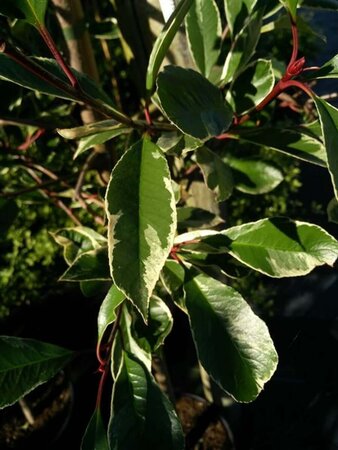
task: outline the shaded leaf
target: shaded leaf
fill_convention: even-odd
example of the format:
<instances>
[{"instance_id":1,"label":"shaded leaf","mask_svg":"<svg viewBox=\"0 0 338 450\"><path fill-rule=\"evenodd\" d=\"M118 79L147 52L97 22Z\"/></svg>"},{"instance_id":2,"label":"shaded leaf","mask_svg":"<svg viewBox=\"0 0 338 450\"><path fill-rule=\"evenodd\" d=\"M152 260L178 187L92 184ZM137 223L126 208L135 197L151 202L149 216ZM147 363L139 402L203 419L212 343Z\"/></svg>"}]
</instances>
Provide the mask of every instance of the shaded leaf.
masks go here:
<instances>
[{"instance_id":1,"label":"shaded leaf","mask_svg":"<svg viewBox=\"0 0 338 450\"><path fill-rule=\"evenodd\" d=\"M161 275L161 280L163 285L168 293L171 297L173 301L177 303L181 307L183 307L185 294L183 289L183 285L185 276L185 272L183 267L177 262L173 260L167 260L162 270Z\"/></svg>"},{"instance_id":2,"label":"shaded leaf","mask_svg":"<svg viewBox=\"0 0 338 450\"><path fill-rule=\"evenodd\" d=\"M263 7L253 12L235 39L232 47L227 56L223 69L221 77L221 84L224 85L233 79L243 70L250 60L255 50L260 37L260 33L263 15Z\"/></svg>"},{"instance_id":3,"label":"shaded leaf","mask_svg":"<svg viewBox=\"0 0 338 450\"><path fill-rule=\"evenodd\" d=\"M325 148L321 140L317 137L309 130L304 127L292 128L263 127L261 128L243 130L238 131L237 137L242 141L249 142L258 145L268 147L286 154L293 157L312 163L325 167L327 163L326 158Z\"/></svg>"},{"instance_id":4,"label":"shaded leaf","mask_svg":"<svg viewBox=\"0 0 338 450\"><path fill-rule=\"evenodd\" d=\"M180 26L194 1L192 0L181 0L175 10L166 23L162 31L155 41L149 60L146 77L146 84L147 96L151 95L155 85L155 81L159 70L171 43L173 40Z\"/></svg>"},{"instance_id":5,"label":"shaded leaf","mask_svg":"<svg viewBox=\"0 0 338 450\"><path fill-rule=\"evenodd\" d=\"M48 3L48 0L1 0L0 10L0 14L14 18L25 19L32 25L36 27L41 27L44 23L44 19Z\"/></svg>"},{"instance_id":6,"label":"shaded leaf","mask_svg":"<svg viewBox=\"0 0 338 450\"><path fill-rule=\"evenodd\" d=\"M215 226L223 222L223 220L214 214L207 210L200 208L187 206L187 207L177 207L177 213L178 229L182 230L186 228L202 228Z\"/></svg>"},{"instance_id":7,"label":"shaded leaf","mask_svg":"<svg viewBox=\"0 0 338 450\"><path fill-rule=\"evenodd\" d=\"M101 235L90 228L81 226L76 227L64 228L50 234L56 242L63 247L65 260L69 266L71 265L79 255L91 250L98 249L103 245L107 245L107 240Z\"/></svg>"},{"instance_id":8,"label":"shaded leaf","mask_svg":"<svg viewBox=\"0 0 338 450\"><path fill-rule=\"evenodd\" d=\"M329 203L327 207L327 211L328 217L330 222L337 223L338 223L338 202L336 198L333 198Z\"/></svg>"},{"instance_id":9,"label":"shaded leaf","mask_svg":"<svg viewBox=\"0 0 338 450\"><path fill-rule=\"evenodd\" d=\"M30 72L4 54L0 52L0 79L14 83L26 88L40 92L45 94L62 98L74 101L78 100L69 93L48 83L36 75ZM93 98L101 101L112 108L112 104L111 100L97 84L86 75L71 68L82 89L86 94ZM55 60L44 58L33 58L33 61L37 63L48 75L48 73L55 77L61 82L68 83L66 77L57 64Z\"/></svg>"},{"instance_id":10,"label":"shaded leaf","mask_svg":"<svg viewBox=\"0 0 338 450\"><path fill-rule=\"evenodd\" d=\"M257 0L239 0L235 1L231 0L224 0L224 4L227 21L230 31L232 36L237 35L243 27L247 19L252 13L257 2Z\"/></svg>"},{"instance_id":11,"label":"shaded leaf","mask_svg":"<svg viewBox=\"0 0 338 450\"><path fill-rule=\"evenodd\" d=\"M0 336L0 383L2 391L0 401L0 409L12 404L31 391L54 376L70 359L73 353L69 350L53 345L31 339L27 339L5 336Z\"/></svg>"},{"instance_id":12,"label":"shaded leaf","mask_svg":"<svg viewBox=\"0 0 338 450\"><path fill-rule=\"evenodd\" d=\"M272 164L261 160L247 159L239 159L231 157L227 161L231 168L234 169L233 172L235 183L235 187L240 191L249 194L264 194L270 192L278 186L283 180L283 174L279 168Z\"/></svg>"},{"instance_id":13,"label":"shaded leaf","mask_svg":"<svg viewBox=\"0 0 338 450\"><path fill-rule=\"evenodd\" d=\"M65 273L60 277L60 281L75 282L93 280L100 280L105 281L111 279L109 270L108 251L107 247L100 247L100 248L82 253L75 259Z\"/></svg>"},{"instance_id":14,"label":"shaded leaf","mask_svg":"<svg viewBox=\"0 0 338 450\"><path fill-rule=\"evenodd\" d=\"M82 439L81 450L109 450L109 446L108 442L107 435L103 422L101 414L99 409L97 408L94 412L88 424L84 435Z\"/></svg>"},{"instance_id":15,"label":"shaded leaf","mask_svg":"<svg viewBox=\"0 0 338 450\"><path fill-rule=\"evenodd\" d=\"M307 223L294 221L286 218L275 218L271 219L265 219L230 228L220 233L229 239L228 245L230 250L230 254L244 264L266 275L276 278L305 275L316 267L324 264L333 265L338 255L338 244L336 240L319 226Z\"/></svg>"},{"instance_id":16,"label":"shaded leaf","mask_svg":"<svg viewBox=\"0 0 338 450\"><path fill-rule=\"evenodd\" d=\"M314 99L318 113L322 130L325 148L327 156L328 168L331 178L336 198L338 199L338 154L337 150L338 132L338 109L334 107L320 97L314 96Z\"/></svg>"},{"instance_id":17,"label":"shaded leaf","mask_svg":"<svg viewBox=\"0 0 338 450\"><path fill-rule=\"evenodd\" d=\"M220 53L221 45L221 35L222 31L220 14L215 0L195 0L186 17L186 28L190 51L197 66L203 75L208 78L213 67L217 61Z\"/></svg>"},{"instance_id":18,"label":"shaded leaf","mask_svg":"<svg viewBox=\"0 0 338 450\"><path fill-rule=\"evenodd\" d=\"M100 307L99 313L97 318L98 324L98 341L97 346L99 347L103 336L108 326L112 324L116 319L116 310L119 305L125 300L125 295L119 291L117 287L114 284L109 290Z\"/></svg>"},{"instance_id":19,"label":"shaded leaf","mask_svg":"<svg viewBox=\"0 0 338 450\"><path fill-rule=\"evenodd\" d=\"M204 368L217 383L237 401L246 402L253 401L263 388L265 383L270 379L276 369L278 357L266 325L252 310L237 291L205 275L190 270L185 283L186 299L186 305L197 350L198 356Z\"/></svg>"},{"instance_id":20,"label":"shaded leaf","mask_svg":"<svg viewBox=\"0 0 338 450\"><path fill-rule=\"evenodd\" d=\"M202 171L205 182L210 190L214 191L219 202L224 201L231 196L233 188L233 181L232 172L228 165L224 163L222 159L215 153L210 150L206 147L200 147L196 152L196 161Z\"/></svg>"},{"instance_id":21,"label":"shaded leaf","mask_svg":"<svg viewBox=\"0 0 338 450\"><path fill-rule=\"evenodd\" d=\"M81 154L94 146L102 144L110 140L123 134L128 134L133 130L130 128L122 125L113 130L102 132L85 137L80 140L76 151L73 158L75 159Z\"/></svg>"},{"instance_id":22,"label":"shaded leaf","mask_svg":"<svg viewBox=\"0 0 338 450\"><path fill-rule=\"evenodd\" d=\"M225 132L231 124L233 116L231 109L228 104L224 101L220 90L218 89L200 74L192 70L174 66L166 66L164 70L159 74L157 83L158 87L157 92L162 108L167 117L184 133L202 140L206 140Z\"/></svg>"},{"instance_id":23,"label":"shaded leaf","mask_svg":"<svg viewBox=\"0 0 338 450\"><path fill-rule=\"evenodd\" d=\"M338 55L335 55L335 56L323 65L317 70L312 71L304 74L305 79L317 79L334 78L338 78Z\"/></svg>"},{"instance_id":24,"label":"shaded leaf","mask_svg":"<svg viewBox=\"0 0 338 450\"><path fill-rule=\"evenodd\" d=\"M244 72L237 77L228 92L227 99L237 114L244 114L261 102L273 88L275 80L271 61L260 59L248 65ZM243 90L243 86L248 87Z\"/></svg>"},{"instance_id":25,"label":"shaded leaf","mask_svg":"<svg viewBox=\"0 0 338 450\"><path fill-rule=\"evenodd\" d=\"M108 223L109 254L112 278L117 286L136 306L146 321L150 295L151 295L172 245L176 228L176 216L175 199L171 183L169 170L165 158L159 148L148 139L144 139L133 146L125 153L113 170L107 191L106 198Z\"/></svg>"},{"instance_id":26,"label":"shaded leaf","mask_svg":"<svg viewBox=\"0 0 338 450\"><path fill-rule=\"evenodd\" d=\"M151 449L172 450L184 450L184 440L180 424L173 407L157 385L152 376L142 362L132 355L123 351L123 364L114 386L112 404L112 413L108 431L110 450L147 450Z\"/></svg>"}]
</instances>

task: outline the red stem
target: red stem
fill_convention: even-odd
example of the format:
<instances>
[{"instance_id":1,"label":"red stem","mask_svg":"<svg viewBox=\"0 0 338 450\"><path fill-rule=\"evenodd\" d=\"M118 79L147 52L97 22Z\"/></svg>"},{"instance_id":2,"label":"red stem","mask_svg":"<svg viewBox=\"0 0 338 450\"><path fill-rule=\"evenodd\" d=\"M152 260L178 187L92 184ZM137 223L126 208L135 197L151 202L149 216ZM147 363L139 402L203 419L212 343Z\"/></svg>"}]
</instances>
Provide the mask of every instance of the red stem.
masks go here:
<instances>
[{"instance_id":1,"label":"red stem","mask_svg":"<svg viewBox=\"0 0 338 450\"><path fill-rule=\"evenodd\" d=\"M38 29L39 32L45 42L55 59L58 64L69 80L73 88L78 90L80 89L79 84L77 79L65 61L58 49L52 37L47 29L43 26L39 26Z\"/></svg>"},{"instance_id":2,"label":"red stem","mask_svg":"<svg viewBox=\"0 0 338 450\"><path fill-rule=\"evenodd\" d=\"M299 43L298 30L296 22L292 17L290 14L291 26L291 27L293 42L293 49L290 61L288 67L290 67L297 59L299 47Z\"/></svg>"}]
</instances>

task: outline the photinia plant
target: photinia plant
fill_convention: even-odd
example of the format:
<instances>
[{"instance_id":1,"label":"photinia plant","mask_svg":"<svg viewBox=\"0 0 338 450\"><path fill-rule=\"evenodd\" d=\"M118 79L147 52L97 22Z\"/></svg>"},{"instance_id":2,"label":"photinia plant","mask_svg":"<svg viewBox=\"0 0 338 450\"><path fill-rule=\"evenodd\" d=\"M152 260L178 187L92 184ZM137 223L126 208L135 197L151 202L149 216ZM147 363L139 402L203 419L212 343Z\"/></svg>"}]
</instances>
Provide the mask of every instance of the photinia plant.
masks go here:
<instances>
[{"instance_id":1,"label":"photinia plant","mask_svg":"<svg viewBox=\"0 0 338 450\"><path fill-rule=\"evenodd\" d=\"M253 195L270 192L283 181L283 170L269 161L255 156L255 150L263 148L327 168L332 180L334 196L338 201L338 109L315 93L310 82L324 78L338 78L337 57L319 67L309 67L299 51L299 32L297 22L297 7L312 2L243 0L239 1L188 0L160 2L167 21L152 46L146 71L139 74L144 84L139 100L139 111L132 113L84 73L68 66L46 27L47 0L1 0L0 11L12 28L17 21L24 21L36 28L51 52L53 59L31 56L18 47L11 31L0 43L0 78L24 88L84 106L95 112L97 120L74 127L54 126L65 141L76 142L74 166L92 148L75 187L70 185L74 198L68 206L60 199L55 205L63 208L75 225L51 232L56 242L62 246L68 267L60 281L77 282L84 293L105 292L97 319L98 334L96 351L100 376L96 407L83 438L82 449L118 450L139 449L179 450L184 448L184 436L174 406L157 383L152 371L153 357L161 357L165 340L173 327L173 311L179 307L188 318L200 365L225 394L240 402L253 402L277 369L278 357L267 327L232 284L232 279L240 275L241 270L253 270L273 278L301 276L324 264L333 266L337 258L338 244L335 238L317 225L284 217L260 217L255 221L228 227L219 213L219 203L227 201L238 190ZM32 340L3 336L1 340L0 373L2 384L1 408L10 405L68 364L72 354L69 350ZM274 60L256 55L263 28L267 29L283 14L288 17L292 41L291 57L280 74ZM93 196L83 188L83 179L92 161L102 152L110 153L113 168L103 194L97 196L91 224L83 225L73 212L80 206L91 213ZM272 121L272 103L291 90L303 91L314 103L317 110L315 121L309 121L300 113L298 123L277 123ZM173 41L184 25L190 56L189 67L165 63ZM200 173L206 185L198 203L187 182L191 173ZM108 422L101 409L103 395L112 397ZM38 189L48 197L48 191L29 165ZM129 53L134 48L120 30L118 35ZM117 0L114 5L117 18L123 19L123 8ZM241 157L241 151L247 145L254 157ZM323 1L318 4L338 10L336 3ZM106 389L108 377L113 381L111 393ZM113 151L109 145L112 140L121 151Z\"/></svg>"}]
</instances>

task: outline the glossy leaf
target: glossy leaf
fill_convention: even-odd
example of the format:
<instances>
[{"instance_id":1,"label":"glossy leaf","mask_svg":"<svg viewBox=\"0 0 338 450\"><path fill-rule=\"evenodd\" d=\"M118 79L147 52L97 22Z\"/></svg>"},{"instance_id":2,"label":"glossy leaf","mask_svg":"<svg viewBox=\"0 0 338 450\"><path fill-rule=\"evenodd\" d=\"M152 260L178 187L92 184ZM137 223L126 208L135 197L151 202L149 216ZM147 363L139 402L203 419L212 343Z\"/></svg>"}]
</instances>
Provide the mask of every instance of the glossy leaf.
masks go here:
<instances>
[{"instance_id":1,"label":"glossy leaf","mask_svg":"<svg viewBox=\"0 0 338 450\"><path fill-rule=\"evenodd\" d=\"M150 55L146 77L146 84L147 96L151 95L155 85L155 81L161 65L172 42L179 28L190 8L194 0L181 0L175 10L166 23L162 31L156 40Z\"/></svg>"},{"instance_id":2,"label":"glossy leaf","mask_svg":"<svg viewBox=\"0 0 338 450\"><path fill-rule=\"evenodd\" d=\"M224 100L220 91L200 74L190 69L172 66L168 66L159 74L157 83L158 87L157 93L163 110L167 117L184 133L204 141L221 134L227 130L231 124L233 116L231 109Z\"/></svg>"},{"instance_id":3,"label":"glossy leaf","mask_svg":"<svg viewBox=\"0 0 338 450\"><path fill-rule=\"evenodd\" d=\"M270 192L278 186L283 180L283 174L279 168L272 164L261 160L247 159L239 159L231 157L227 161L231 168L234 169L233 172L235 183L235 187L240 191L249 194L264 194Z\"/></svg>"},{"instance_id":4,"label":"glossy leaf","mask_svg":"<svg viewBox=\"0 0 338 450\"><path fill-rule=\"evenodd\" d=\"M121 303L125 300L125 295L119 291L117 287L114 284L109 290L100 307L100 308L97 320L98 322L98 347L108 326L115 322L116 318L116 310Z\"/></svg>"},{"instance_id":5,"label":"glossy leaf","mask_svg":"<svg viewBox=\"0 0 338 450\"><path fill-rule=\"evenodd\" d=\"M175 199L171 183L169 170L165 158L159 148L148 139L144 139L133 146L126 152L113 170L107 191L106 200L107 205L109 254L112 278L117 286L134 304L139 310L146 321L149 300L158 278L172 245L176 228L176 216Z\"/></svg>"},{"instance_id":6,"label":"glossy leaf","mask_svg":"<svg viewBox=\"0 0 338 450\"><path fill-rule=\"evenodd\" d=\"M253 12L235 39L232 47L227 56L223 69L221 77L221 84L223 85L234 79L246 66L249 62L255 50L260 37L260 33L263 15L263 9L261 8Z\"/></svg>"},{"instance_id":7,"label":"glossy leaf","mask_svg":"<svg viewBox=\"0 0 338 450\"><path fill-rule=\"evenodd\" d=\"M236 0L238 1L230 0L224 0L224 4L227 21L230 31L231 35L234 36L238 34L243 27L247 19L252 13L257 2L257 0Z\"/></svg>"},{"instance_id":8,"label":"glossy leaf","mask_svg":"<svg viewBox=\"0 0 338 450\"><path fill-rule=\"evenodd\" d=\"M81 446L81 450L110 450L109 447L106 430L105 429L101 414L99 409L97 408L94 412L88 424L84 435L82 441Z\"/></svg>"},{"instance_id":9,"label":"glossy leaf","mask_svg":"<svg viewBox=\"0 0 338 450\"><path fill-rule=\"evenodd\" d=\"M6 15L10 17L13 17L26 20L32 25L36 27L41 27L44 23L44 19L48 3L48 0L1 0L0 10L0 14Z\"/></svg>"},{"instance_id":10,"label":"glossy leaf","mask_svg":"<svg viewBox=\"0 0 338 450\"><path fill-rule=\"evenodd\" d=\"M93 280L104 281L111 279L109 270L108 251L107 247L105 246L97 249L81 253L73 262L63 275L61 276L60 281L76 282Z\"/></svg>"},{"instance_id":11,"label":"glossy leaf","mask_svg":"<svg viewBox=\"0 0 338 450\"><path fill-rule=\"evenodd\" d=\"M231 90L228 91L227 99L237 114L244 114L261 102L273 88L275 80L271 61L260 59L248 65L244 72L239 75L231 86ZM248 86L248 89L243 89L243 86Z\"/></svg>"},{"instance_id":12,"label":"glossy leaf","mask_svg":"<svg viewBox=\"0 0 338 450\"><path fill-rule=\"evenodd\" d=\"M265 383L271 378L276 368L278 358L267 327L263 321L255 314L237 291L205 275L190 271L185 282L186 304L199 359L207 372L218 384L236 400L242 402L249 402L254 400L263 388Z\"/></svg>"},{"instance_id":13,"label":"glossy leaf","mask_svg":"<svg viewBox=\"0 0 338 450\"><path fill-rule=\"evenodd\" d=\"M208 78L219 56L221 47L221 35L222 31L220 14L215 0L195 0L186 17L186 28L190 51L197 67L204 76Z\"/></svg>"},{"instance_id":14,"label":"glossy leaf","mask_svg":"<svg viewBox=\"0 0 338 450\"><path fill-rule=\"evenodd\" d=\"M314 99L318 113L321 125L326 153L327 154L328 168L331 178L336 198L338 199L338 154L337 150L338 132L338 109L334 107L320 97L314 96Z\"/></svg>"},{"instance_id":15,"label":"glossy leaf","mask_svg":"<svg viewBox=\"0 0 338 450\"><path fill-rule=\"evenodd\" d=\"M54 376L68 362L72 356L72 352L63 348L31 339L27 339L5 336L0 336L0 383L2 392L0 399L0 409L12 404L31 391Z\"/></svg>"},{"instance_id":16,"label":"glossy leaf","mask_svg":"<svg viewBox=\"0 0 338 450\"><path fill-rule=\"evenodd\" d=\"M332 59L327 62L317 70L312 71L308 74L304 74L306 79L319 79L334 78L338 78L338 55L335 55Z\"/></svg>"},{"instance_id":17,"label":"glossy leaf","mask_svg":"<svg viewBox=\"0 0 338 450\"><path fill-rule=\"evenodd\" d=\"M112 413L108 431L110 450L147 450L151 449L172 450L184 450L184 440L180 424L173 407L155 382L152 376L142 362L130 354L123 352L123 364L114 386L112 404Z\"/></svg>"},{"instance_id":18,"label":"glossy leaf","mask_svg":"<svg viewBox=\"0 0 338 450\"><path fill-rule=\"evenodd\" d=\"M253 129L243 130L239 131L237 137L242 141L249 142L258 145L270 148L281 152L293 157L312 163L325 167L327 164L325 148L320 139L304 127L292 128L263 127Z\"/></svg>"},{"instance_id":19,"label":"glossy leaf","mask_svg":"<svg viewBox=\"0 0 338 450\"><path fill-rule=\"evenodd\" d=\"M76 151L73 158L77 158L78 156L94 146L102 144L110 140L123 134L128 134L133 130L130 128L122 125L113 130L102 132L85 137L80 140Z\"/></svg>"},{"instance_id":20,"label":"glossy leaf","mask_svg":"<svg viewBox=\"0 0 338 450\"><path fill-rule=\"evenodd\" d=\"M336 240L319 226L302 222L293 221L286 218L272 218L233 227L221 232L229 239L228 245L230 250L230 254L244 264L266 275L276 278L305 275L310 272L316 267L324 264L333 265L338 255L338 244Z\"/></svg>"},{"instance_id":21,"label":"glossy leaf","mask_svg":"<svg viewBox=\"0 0 338 450\"><path fill-rule=\"evenodd\" d=\"M14 83L26 88L46 94L70 100L77 101L77 98L59 88L54 86L43 80L36 75L30 72L4 54L0 52L0 79ZM72 71L76 77L83 91L93 98L101 101L112 108L111 100L94 81L84 74L73 69ZM56 77L59 81L67 83L67 79L55 61L47 58L34 58L33 61L39 65L46 73Z\"/></svg>"},{"instance_id":22,"label":"glossy leaf","mask_svg":"<svg viewBox=\"0 0 338 450\"><path fill-rule=\"evenodd\" d=\"M202 171L205 182L210 190L214 191L218 201L224 201L231 196L233 188L233 181L232 172L228 165L224 163L222 159L215 153L210 150L206 147L200 147L196 152L196 161Z\"/></svg>"},{"instance_id":23,"label":"glossy leaf","mask_svg":"<svg viewBox=\"0 0 338 450\"><path fill-rule=\"evenodd\" d=\"M56 242L63 247L65 260L70 266L80 254L84 253L91 250L98 249L103 245L107 245L107 240L101 235L90 228L81 226L77 226L79 227L63 228L51 234Z\"/></svg>"}]
</instances>

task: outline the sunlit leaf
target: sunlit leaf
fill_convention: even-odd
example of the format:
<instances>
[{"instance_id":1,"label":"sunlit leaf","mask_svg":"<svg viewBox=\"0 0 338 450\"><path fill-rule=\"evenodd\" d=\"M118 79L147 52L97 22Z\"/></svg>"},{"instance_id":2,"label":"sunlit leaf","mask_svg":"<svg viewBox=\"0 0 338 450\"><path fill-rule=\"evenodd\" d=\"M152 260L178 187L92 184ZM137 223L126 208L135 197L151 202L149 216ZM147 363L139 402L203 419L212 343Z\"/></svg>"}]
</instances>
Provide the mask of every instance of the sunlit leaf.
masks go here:
<instances>
[{"instance_id":1,"label":"sunlit leaf","mask_svg":"<svg viewBox=\"0 0 338 450\"><path fill-rule=\"evenodd\" d=\"M97 318L98 326L98 347L108 326L115 322L116 318L116 310L121 303L123 302L125 298L124 294L119 291L114 284L109 290L100 307L99 313Z\"/></svg>"},{"instance_id":2,"label":"sunlit leaf","mask_svg":"<svg viewBox=\"0 0 338 450\"><path fill-rule=\"evenodd\" d=\"M229 238L228 246L230 250L230 254L244 264L264 274L277 278L306 275L316 267L324 264L333 265L338 255L338 243L333 237L317 225L295 221L285 218L272 218L233 227L221 232L225 237Z\"/></svg>"},{"instance_id":3,"label":"sunlit leaf","mask_svg":"<svg viewBox=\"0 0 338 450\"><path fill-rule=\"evenodd\" d=\"M186 298L186 305L197 350L198 356L204 368L219 385L234 398L238 401L247 402L254 400L263 388L265 383L270 379L276 369L278 357L266 325L252 310L237 291L207 276L191 270L188 274L185 284Z\"/></svg>"},{"instance_id":4,"label":"sunlit leaf","mask_svg":"<svg viewBox=\"0 0 338 450\"><path fill-rule=\"evenodd\" d=\"M146 320L149 300L167 256L171 248L176 228L176 217L175 198L172 188L168 166L165 158L159 148L147 138L137 143L126 152L113 170L106 195L108 223L109 254L112 278L117 286L134 304Z\"/></svg>"},{"instance_id":5,"label":"sunlit leaf","mask_svg":"<svg viewBox=\"0 0 338 450\"><path fill-rule=\"evenodd\" d=\"M256 4L258 0L236 0L238 1L230 0L224 0L224 4L227 21L230 31L233 36L239 33L248 18L253 11Z\"/></svg>"},{"instance_id":6,"label":"sunlit leaf","mask_svg":"<svg viewBox=\"0 0 338 450\"><path fill-rule=\"evenodd\" d=\"M181 0L175 10L166 23L162 31L155 41L149 60L146 78L146 88L148 96L150 96L154 88L157 75L168 49L191 6L194 0Z\"/></svg>"},{"instance_id":7,"label":"sunlit leaf","mask_svg":"<svg viewBox=\"0 0 338 450\"><path fill-rule=\"evenodd\" d=\"M167 117L184 133L204 141L225 132L231 124L233 116L232 110L224 100L220 90L218 89L200 74L192 70L174 66L166 66L164 70L159 74L157 83L158 87L157 93L163 110Z\"/></svg>"},{"instance_id":8,"label":"sunlit leaf","mask_svg":"<svg viewBox=\"0 0 338 450\"><path fill-rule=\"evenodd\" d=\"M221 20L219 11L215 0L195 0L186 17L186 28L190 51L195 62L202 74L208 78L213 67L219 57L221 46Z\"/></svg>"}]
</instances>

